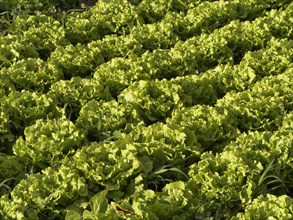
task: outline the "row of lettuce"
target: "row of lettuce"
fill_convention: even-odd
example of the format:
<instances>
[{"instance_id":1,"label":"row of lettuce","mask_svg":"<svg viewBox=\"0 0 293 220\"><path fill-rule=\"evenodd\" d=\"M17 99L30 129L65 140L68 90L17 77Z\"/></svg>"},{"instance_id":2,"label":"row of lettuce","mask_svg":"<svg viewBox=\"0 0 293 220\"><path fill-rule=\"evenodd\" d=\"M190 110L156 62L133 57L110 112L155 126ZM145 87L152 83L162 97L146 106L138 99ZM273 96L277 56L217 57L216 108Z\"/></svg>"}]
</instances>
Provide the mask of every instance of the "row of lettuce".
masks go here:
<instances>
[{"instance_id":1,"label":"row of lettuce","mask_svg":"<svg viewBox=\"0 0 293 220\"><path fill-rule=\"evenodd\" d=\"M29 169L42 168L42 173L33 173L16 185L11 194L2 195L0 202L3 215L18 219L26 218L36 219L46 215L54 217L68 213L75 216L83 212L82 207L87 208L86 201L97 193L98 200L95 204L98 208L93 215L104 215L105 219L117 215L113 205L105 207L106 199L118 202L117 207L121 206L134 213L134 218L159 219L165 216L187 216L201 215L205 218L211 214L227 218L237 214L236 212L243 209L256 197L267 193L280 194L281 201L292 189L292 102L292 88L293 78L291 69L281 74L265 77L249 89L241 92L229 92L213 106L205 105L196 105L189 107L175 106L171 116L166 119L165 123L159 122L147 125L140 113L148 114L135 107L143 105L121 105L116 101L93 100L86 103L81 110L80 115L75 124L65 117L48 120L42 119L24 129L25 138L19 137L13 147L14 156L6 156L2 174L4 179L13 173L25 176ZM279 215L290 217L291 199L287 196ZM163 100L156 106L153 100L146 100L150 102L146 106L152 105L164 109L170 109L168 100ZM30 159L34 166L27 160L13 162L17 157ZM90 139L103 140L98 143L89 141ZM45 99L39 107L44 107L44 103L49 101ZM150 202L137 201L148 198ZM208 205L202 207L204 200ZM258 198L265 201L269 198ZM128 205L129 199L133 200ZM171 93L173 97L177 94Z\"/></svg>"},{"instance_id":2,"label":"row of lettuce","mask_svg":"<svg viewBox=\"0 0 293 220\"><path fill-rule=\"evenodd\" d=\"M14 141L13 134L17 136L22 133L24 128L34 123L36 119L60 117L60 108L65 109L67 117L77 119L81 107L90 100L100 100L109 101L116 98L120 105L127 106L132 105L139 113L146 123L162 121L169 117L174 107L187 106L198 104L213 105L217 99L222 97L229 91L241 91L247 89L257 81L266 76L292 70L292 40L288 40L292 36L292 31L283 32L283 39L274 37L270 32L259 28L260 37L256 37L257 32L253 26L259 27L258 19L250 23L240 22L236 24L244 30L234 34L238 37L233 39L230 29L235 26L233 22L208 36L206 40L198 41L198 37L192 38L169 50L156 50L142 55L134 60L127 58L114 58L109 62L102 64L92 73L93 78L82 78L76 74L86 72L86 62L79 62L79 66L71 59L75 59L73 50L69 59L66 53L59 54L59 59L55 58L55 62L46 62L38 58L27 58L14 63L8 68L1 68L1 81L0 94L3 101L1 105L2 123L1 141L10 140ZM292 26L289 15L293 9L292 4L283 11L273 18L280 22ZM80 54L77 58L90 62L90 57L86 55L89 51L84 51L84 55ZM252 47L260 47L264 42L266 36L265 48L251 52ZM71 73L70 80L64 80L65 72ZM241 56L240 62L234 65L235 56ZM209 65L202 74L199 69L205 65ZM234 47L242 44L241 50ZM163 100L157 99L161 95ZM211 50L211 54L205 52Z\"/></svg>"},{"instance_id":3,"label":"row of lettuce","mask_svg":"<svg viewBox=\"0 0 293 220\"><path fill-rule=\"evenodd\" d=\"M2 37L3 46L1 50L2 57L1 80L6 87L1 89L7 96L12 89L19 90L23 89L43 92L48 92L51 85L63 79L70 79L75 76L86 77L92 75L101 82L105 82L111 93L115 97L134 81L154 79L170 79L179 76L193 75L201 73L220 64L236 64L240 62L245 52L265 47L272 37L292 39L290 14L292 14L292 3L283 11L271 11L269 15L257 19L252 22L246 22L234 21L210 34L204 34L190 38L185 41L179 41L170 49L158 49L151 51L147 47L147 52L139 49L139 45L145 45L141 41L136 43L131 41L135 37L129 37L119 43L105 38L100 41L93 41L86 45L68 45L61 39L63 35L47 23L31 30L26 38L20 35L10 35ZM45 48L39 45L39 51L47 51L50 55L49 60L41 60L35 46L39 44L47 44ZM17 41L16 38L33 41L29 43ZM35 36L45 36L42 40ZM158 45L162 45L163 41L158 41ZM119 39L113 35L111 39ZM55 46L56 42L62 45ZM153 33L157 33L155 28ZM166 36L163 31L162 35Z\"/></svg>"},{"instance_id":4,"label":"row of lettuce","mask_svg":"<svg viewBox=\"0 0 293 220\"><path fill-rule=\"evenodd\" d=\"M87 12L75 14L71 17L67 18L67 26L63 27L60 22L51 17L39 15L35 16L24 15L16 18L11 28L9 34L2 36L0 40L3 45L1 48L1 67L8 67L16 61L26 58L40 58L44 60L49 59L53 65L56 65L55 61L60 59L60 55L65 53L64 60L60 65L66 68L72 61L76 66L84 65L73 72L80 72L80 68L85 68L85 74L94 69L101 64L110 60L116 57L137 57L147 51L152 51L156 49L170 49L178 42L177 49L187 39L192 37L190 44L204 39L214 30L225 25L233 20L242 18L246 20L253 19L258 15L265 14L266 10L271 9L272 5L275 1L270 1L264 4L257 4L259 7L255 7L257 0L246 2L236 0L231 2L224 2L220 1L210 2L205 2L196 7L192 8L185 13L181 13L169 11L163 19L155 23L144 23L137 25L129 26L128 22L119 17L113 20L116 26L118 21L127 26L129 30L129 34L115 31L118 27L110 33L93 33L94 38L86 39L91 36L90 32L91 28L86 26L94 26L99 30L104 29L92 21L88 21L84 28L70 27L69 23L71 18L74 25L82 25L82 19L77 15L84 16ZM256 21L253 26L245 27L245 24L233 23L228 27L223 29L220 33L214 33L213 38L225 38L229 31L235 28L234 32L240 32L243 28L254 29L260 23L259 30L264 26L269 25L269 32L275 35L286 32L286 28L290 27L285 20L289 20L290 15L290 11L286 12L287 17L280 20L274 18L277 12L273 10L271 14L262 19ZM105 20L101 19L101 25L106 25L114 15L107 11L103 12L108 16ZM90 15L102 16L101 11L99 7L93 7L92 12L95 8L97 13L91 12ZM85 53L90 54L92 58L86 61L84 57ZM75 54L80 54L80 60L71 57ZM208 45L215 39L209 39L203 45ZM72 37L80 38L72 45ZM278 5L282 4L286 4L287 0L280 0ZM70 34L70 28L77 31ZM124 16L124 13L118 13L117 16ZM66 73L72 71L72 69L67 69ZM78 37L81 34L87 35ZM248 39L249 36L242 36ZM117 13L115 9L110 7L114 11ZM191 45L186 45L187 49ZM264 38L265 43L268 39ZM260 31L256 29L252 31ZM202 32L203 36L199 36Z\"/></svg>"},{"instance_id":5,"label":"row of lettuce","mask_svg":"<svg viewBox=\"0 0 293 220\"><path fill-rule=\"evenodd\" d=\"M0 217L7 219L188 219L293 219L292 200L293 181L292 176L293 110L293 59L292 22L293 4L286 0L215 1L165 0L117 1L100 1L93 7L71 10L61 16L16 14L10 28L1 35L0 60ZM42 7L49 3L56 7L56 2L47 0L45 4L33 0L27 8ZM2 1L11 8L14 3L18 7L25 1Z\"/></svg>"},{"instance_id":6,"label":"row of lettuce","mask_svg":"<svg viewBox=\"0 0 293 220\"><path fill-rule=\"evenodd\" d=\"M115 101L104 103L92 101L87 104L87 108L94 108L74 124L66 118L45 121L40 119L33 125L25 129L25 139L19 138L13 148L15 155L29 157L34 163L43 168L42 173L33 173L19 183L10 194L3 195L0 200L3 215L18 219L41 219L48 215L50 220L62 215L75 220L82 215L88 218L92 215L99 219L118 219L122 216L135 219L148 219L177 218L188 219L192 216L199 218L222 218L247 219L248 215L260 220L272 215L278 219L292 219L292 198L288 196L292 190L292 117L292 85L293 79L292 72L270 77L266 77L254 86L251 91L232 93L219 100L215 106L197 105L175 111L165 124L160 122L148 126L142 125L137 126L128 133L112 133L116 140L82 144L85 138L79 127L86 124L86 129L99 129L99 119L101 132L107 127L117 132L125 117L120 116L125 114L120 107L115 113ZM257 126L254 131L239 133L240 124L244 127ZM12 168L24 169L24 164L9 164ZM99 109L104 115L99 116L93 109ZM92 122L97 124L93 127L87 126ZM7 165L14 160L6 160ZM261 207L253 206L254 202ZM103 117L109 117L106 122ZM264 127L272 128L263 130Z\"/></svg>"},{"instance_id":7,"label":"row of lettuce","mask_svg":"<svg viewBox=\"0 0 293 220\"><path fill-rule=\"evenodd\" d=\"M110 81L105 81L95 78L91 79L87 78L74 77L69 80L63 80L53 83L46 94L38 92L22 91L17 91L16 86L22 84L33 89L35 84L41 86L41 78L38 78L38 74L47 73L44 71L33 72L31 68L38 68L39 60L34 60L30 59L18 66L20 68L13 67L1 75L3 81L1 94L3 100L0 107L1 111L1 142L5 143L14 142L16 137L20 135L27 126L34 124L37 119L51 119L60 117L64 114L70 119L74 121L84 113L85 117L91 109L89 101L100 103L116 103L114 104L109 104L109 110L111 115L111 108L121 109L125 109L118 119L124 121L120 127L123 127L127 123L141 123L150 124L161 121L165 121L168 116L169 118L174 110L199 104L214 105L219 98L225 96L229 91L240 92L246 90L266 76L272 76L287 72L289 77L292 70L292 50L293 44L292 40L272 38L268 43L268 47L252 52L247 52L239 64L235 65L225 64L221 64L205 72L201 75L190 75L177 77L170 80L141 80L134 82L120 93L116 102L110 90L112 86L121 86L118 84L109 84ZM9 148L0 147L2 152L10 152ZM97 135L93 138L98 138L101 132L93 131L89 131ZM254 129L256 126L252 125L244 130ZM113 131L120 126L113 126ZM110 119L107 115L103 120ZM92 127L95 127L96 123L92 123Z\"/></svg>"}]
</instances>

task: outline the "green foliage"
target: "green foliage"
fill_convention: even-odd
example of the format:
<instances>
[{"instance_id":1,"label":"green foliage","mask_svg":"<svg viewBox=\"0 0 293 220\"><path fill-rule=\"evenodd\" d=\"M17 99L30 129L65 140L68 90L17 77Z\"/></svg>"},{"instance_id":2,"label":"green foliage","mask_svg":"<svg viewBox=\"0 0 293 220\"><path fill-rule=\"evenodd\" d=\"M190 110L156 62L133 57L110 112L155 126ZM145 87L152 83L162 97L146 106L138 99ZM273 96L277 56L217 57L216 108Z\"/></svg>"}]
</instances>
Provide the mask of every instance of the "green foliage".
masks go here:
<instances>
[{"instance_id":1,"label":"green foliage","mask_svg":"<svg viewBox=\"0 0 293 220\"><path fill-rule=\"evenodd\" d=\"M292 99L293 95L291 87L293 82L292 73L292 68L290 68L282 74L274 76L265 77L260 81L255 84L251 90L247 90L239 93L232 92L227 94L224 98L218 101L217 105L226 108L233 109L235 117L237 118L239 129L243 131L252 130L275 130L280 124L287 111L292 111Z\"/></svg>"},{"instance_id":2,"label":"green foliage","mask_svg":"<svg viewBox=\"0 0 293 220\"><path fill-rule=\"evenodd\" d=\"M125 107L120 105L114 100L107 102L103 100L99 101L93 100L83 106L80 112L80 114L76 122L76 126L86 131L87 135L90 140L111 140L113 137L115 140L115 134L120 130L126 128L127 124L133 124L135 125L141 121L136 115L131 112L126 110Z\"/></svg>"},{"instance_id":3,"label":"green foliage","mask_svg":"<svg viewBox=\"0 0 293 220\"><path fill-rule=\"evenodd\" d=\"M138 113L145 121L146 123L150 123L160 121L164 121L167 117L171 116L172 111L176 108L180 107L180 98L181 88L178 86L168 81L160 81L162 82L154 81L138 81L131 85L120 94L118 98L119 102L128 107L135 109Z\"/></svg>"},{"instance_id":4,"label":"green foliage","mask_svg":"<svg viewBox=\"0 0 293 220\"><path fill-rule=\"evenodd\" d=\"M49 97L53 99L55 104L63 109L65 113L67 118L71 120L75 120L78 118L79 112L84 105L88 102L92 100L100 100L100 99L109 101L113 99L106 86L103 85L100 81L77 77L72 77L71 80L61 80L52 84L47 95Z\"/></svg>"},{"instance_id":5,"label":"green foliage","mask_svg":"<svg viewBox=\"0 0 293 220\"><path fill-rule=\"evenodd\" d=\"M23 158L16 156L10 156L2 154L0 156L0 168L1 172L0 179L0 195L12 193L11 192L13 189L21 180L26 178L26 176L34 172L35 172L35 168L32 163L28 158Z\"/></svg>"},{"instance_id":6,"label":"green foliage","mask_svg":"<svg viewBox=\"0 0 293 220\"><path fill-rule=\"evenodd\" d=\"M78 45L74 46L71 44L64 47L58 47L55 51L50 54L49 63L62 69L65 79L69 79L75 76L79 76L84 77L89 75L93 71L96 66L104 62L104 60L98 47L91 51L88 46L78 44Z\"/></svg>"},{"instance_id":7,"label":"green foliage","mask_svg":"<svg viewBox=\"0 0 293 220\"><path fill-rule=\"evenodd\" d=\"M38 119L51 119L60 117L62 115L62 111L58 108L51 98L49 98L45 95L37 92L31 92L22 90L21 92L17 91L10 93L8 97L1 103L2 110L7 113L9 118L12 122L11 125L15 129L15 132L20 131L19 129L23 129L33 124Z\"/></svg>"},{"instance_id":8,"label":"green foliage","mask_svg":"<svg viewBox=\"0 0 293 220\"><path fill-rule=\"evenodd\" d=\"M212 150L218 151L228 142L237 137L238 131L236 127L237 123L236 119L231 112L226 109L219 108L215 108L210 106L200 105L195 105L195 106L180 110L181 109L175 110L171 118L167 120L167 124L179 130L182 130L187 136L188 144L191 145L198 142L200 144L203 151Z\"/></svg>"},{"instance_id":9,"label":"green foliage","mask_svg":"<svg viewBox=\"0 0 293 220\"><path fill-rule=\"evenodd\" d=\"M49 165L54 167L58 165L63 158L74 154L76 149L84 144L85 136L83 132L78 130L72 122L67 119L63 119L51 120L47 122L46 121L38 120L31 126L25 128L24 132L25 138L20 137L16 142L13 148L14 153L18 156L23 157L27 157L31 159L34 163L43 168Z\"/></svg>"},{"instance_id":10,"label":"green foliage","mask_svg":"<svg viewBox=\"0 0 293 220\"><path fill-rule=\"evenodd\" d=\"M48 90L51 84L60 80L63 78L63 74L60 70L49 65L42 60L38 58L35 59L31 58L20 60L14 63L8 68L2 68L0 73L4 80L12 84L16 88L14 89L20 90L24 89L34 91L44 92Z\"/></svg>"},{"instance_id":11,"label":"green foliage","mask_svg":"<svg viewBox=\"0 0 293 220\"><path fill-rule=\"evenodd\" d=\"M288 0L231 0L227 1L201 0L76 0L72 1L64 0L0 0L0 219L32 220L45 219L100 219L109 220L168 219L172 220L207 219L292 219L293 165L293 92L292 14L293 4Z\"/></svg>"},{"instance_id":12,"label":"green foliage","mask_svg":"<svg viewBox=\"0 0 293 220\"><path fill-rule=\"evenodd\" d=\"M240 213L236 216L230 219L234 220L247 219L253 218L256 219L281 219L288 220L292 218L292 209L293 201L291 197L284 195L279 197L269 194L266 196L262 196L262 195L257 198L245 209L244 213Z\"/></svg>"}]
</instances>

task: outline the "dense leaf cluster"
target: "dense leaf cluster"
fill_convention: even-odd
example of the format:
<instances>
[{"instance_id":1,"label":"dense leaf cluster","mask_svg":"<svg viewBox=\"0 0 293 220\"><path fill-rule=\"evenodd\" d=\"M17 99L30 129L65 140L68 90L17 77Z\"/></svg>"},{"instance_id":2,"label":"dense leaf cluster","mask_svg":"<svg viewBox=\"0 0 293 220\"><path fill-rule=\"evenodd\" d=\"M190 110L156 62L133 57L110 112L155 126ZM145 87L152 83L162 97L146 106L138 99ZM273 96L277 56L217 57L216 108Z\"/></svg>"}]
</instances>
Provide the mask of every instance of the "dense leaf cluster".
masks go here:
<instances>
[{"instance_id":1,"label":"dense leaf cluster","mask_svg":"<svg viewBox=\"0 0 293 220\"><path fill-rule=\"evenodd\" d=\"M187 219L229 219L233 220L256 219L293 219L293 58L293 4L288 0L233 0L229 1L197 0L76 0L72 1L38 0L0 0L0 219L34 220L39 219L151 219Z\"/></svg>"}]
</instances>

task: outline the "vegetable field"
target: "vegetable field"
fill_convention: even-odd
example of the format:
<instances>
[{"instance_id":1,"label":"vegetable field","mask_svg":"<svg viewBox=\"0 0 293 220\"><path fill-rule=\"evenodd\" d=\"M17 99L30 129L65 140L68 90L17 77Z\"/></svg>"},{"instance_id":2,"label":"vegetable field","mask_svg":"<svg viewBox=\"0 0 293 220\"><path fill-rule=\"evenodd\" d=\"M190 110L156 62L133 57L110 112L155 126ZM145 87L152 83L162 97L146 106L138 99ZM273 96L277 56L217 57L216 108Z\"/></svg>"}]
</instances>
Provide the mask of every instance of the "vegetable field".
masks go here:
<instances>
[{"instance_id":1,"label":"vegetable field","mask_svg":"<svg viewBox=\"0 0 293 220\"><path fill-rule=\"evenodd\" d=\"M65 219L70 220L114 220L118 219L139 220L183 220L200 219L219 220L223 219L240 220L293 220L293 3L289 0L102 0L95 1L81 0L0 0L0 219L11 220Z\"/></svg>"}]
</instances>

